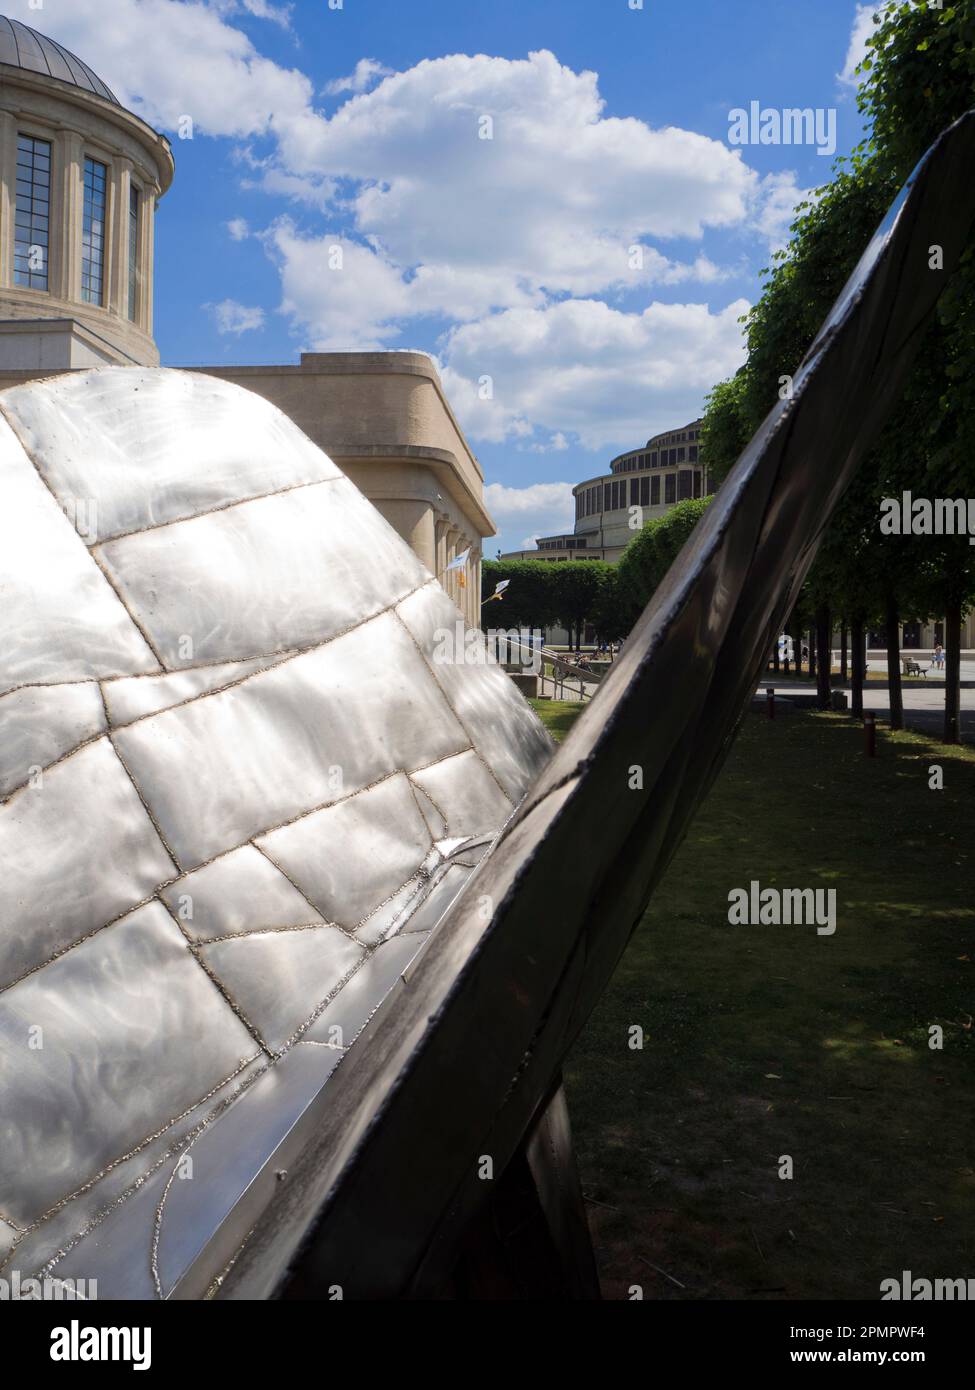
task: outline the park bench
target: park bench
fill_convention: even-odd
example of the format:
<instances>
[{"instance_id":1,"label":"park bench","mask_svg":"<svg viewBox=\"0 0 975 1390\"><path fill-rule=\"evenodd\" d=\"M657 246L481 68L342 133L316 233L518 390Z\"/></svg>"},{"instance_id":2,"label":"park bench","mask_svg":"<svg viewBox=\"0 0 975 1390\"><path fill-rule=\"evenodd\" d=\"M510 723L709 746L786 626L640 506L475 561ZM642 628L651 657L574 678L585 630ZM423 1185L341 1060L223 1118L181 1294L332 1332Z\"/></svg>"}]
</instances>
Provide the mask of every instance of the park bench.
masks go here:
<instances>
[{"instance_id":1,"label":"park bench","mask_svg":"<svg viewBox=\"0 0 975 1390\"><path fill-rule=\"evenodd\" d=\"M927 668L922 668L917 661L909 659L904 659L903 664L905 676L926 676Z\"/></svg>"}]
</instances>

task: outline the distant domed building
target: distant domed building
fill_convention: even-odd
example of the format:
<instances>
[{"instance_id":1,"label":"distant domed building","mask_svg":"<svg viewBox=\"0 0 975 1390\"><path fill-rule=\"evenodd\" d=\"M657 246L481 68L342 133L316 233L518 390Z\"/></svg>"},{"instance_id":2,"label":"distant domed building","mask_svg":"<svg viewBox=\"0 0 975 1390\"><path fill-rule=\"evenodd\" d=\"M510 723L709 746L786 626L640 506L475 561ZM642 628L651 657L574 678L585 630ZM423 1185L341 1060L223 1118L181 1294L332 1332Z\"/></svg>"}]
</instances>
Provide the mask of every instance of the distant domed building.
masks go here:
<instances>
[{"instance_id":1,"label":"distant domed building","mask_svg":"<svg viewBox=\"0 0 975 1390\"><path fill-rule=\"evenodd\" d=\"M678 429L664 431L647 440L645 445L621 454L611 461L608 472L586 480L573 488L575 523L573 532L537 538L537 549L508 552L502 559L576 560L595 559L616 563L642 524L663 516L681 501L701 498L709 493L707 471L700 458L700 437L703 420L698 418Z\"/></svg>"},{"instance_id":2,"label":"distant domed building","mask_svg":"<svg viewBox=\"0 0 975 1390\"><path fill-rule=\"evenodd\" d=\"M88 65L55 42L18 21L0 16L0 369L32 367L57 370L106 364L157 365L160 359L152 334L153 221L156 203L173 181L174 163L169 141L124 107Z\"/></svg>"}]
</instances>

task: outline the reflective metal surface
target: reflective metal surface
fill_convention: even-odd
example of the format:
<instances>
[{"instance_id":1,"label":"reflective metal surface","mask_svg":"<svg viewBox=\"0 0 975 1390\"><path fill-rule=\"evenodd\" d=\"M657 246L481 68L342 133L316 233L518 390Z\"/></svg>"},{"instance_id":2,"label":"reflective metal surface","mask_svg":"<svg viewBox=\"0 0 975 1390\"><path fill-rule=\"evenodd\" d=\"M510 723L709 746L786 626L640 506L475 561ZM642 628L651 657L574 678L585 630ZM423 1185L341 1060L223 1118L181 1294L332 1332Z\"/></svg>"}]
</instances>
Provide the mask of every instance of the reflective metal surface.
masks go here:
<instances>
[{"instance_id":1,"label":"reflective metal surface","mask_svg":"<svg viewBox=\"0 0 975 1390\"><path fill-rule=\"evenodd\" d=\"M328 1124L329 1090L363 1026L397 984L552 750L547 736L502 671L473 669L471 692L440 640L464 629L459 612L373 506L283 414L241 389L192 374L108 368L0 393L0 1069L0 1271L98 1278L100 1297L168 1297L192 1269L209 1286L274 1193L299 1122Z\"/></svg>"},{"instance_id":2,"label":"reflective metal surface","mask_svg":"<svg viewBox=\"0 0 975 1390\"><path fill-rule=\"evenodd\" d=\"M295 1288L300 1296L320 1296L337 1283L347 1298L439 1297L454 1270L463 1237L491 1195L492 1184L480 1180L480 1157L489 1154L503 1174L548 1105L565 1055L596 1002L670 857L723 760L773 642L799 591L831 512L892 407L941 290L975 230L975 117L972 112L943 135L915 171L794 378L794 397L777 405L742 456L629 638L618 662L381 1009L371 1018L332 1081L328 1123L308 1123L303 1147L280 1190L252 1228L219 1290L225 1297L258 1297ZM933 244L944 248L944 273L928 269ZM178 1292L191 1296L198 1285L191 1270ZM643 789L632 790L632 765L643 767Z\"/></svg>"}]
</instances>

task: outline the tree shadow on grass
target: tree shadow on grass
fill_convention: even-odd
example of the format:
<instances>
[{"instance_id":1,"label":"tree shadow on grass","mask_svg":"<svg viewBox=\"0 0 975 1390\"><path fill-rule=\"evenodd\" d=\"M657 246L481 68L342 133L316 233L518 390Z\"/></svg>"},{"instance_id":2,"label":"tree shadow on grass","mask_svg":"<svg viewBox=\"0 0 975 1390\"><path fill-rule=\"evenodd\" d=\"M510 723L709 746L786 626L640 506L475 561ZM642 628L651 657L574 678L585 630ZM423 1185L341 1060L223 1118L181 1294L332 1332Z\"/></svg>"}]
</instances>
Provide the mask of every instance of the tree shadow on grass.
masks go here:
<instances>
[{"instance_id":1,"label":"tree shadow on grass","mask_svg":"<svg viewBox=\"0 0 975 1390\"><path fill-rule=\"evenodd\" d=\"M568 1063L566 1083L605 1296L626 1298L634 1284L649 1298L878 1298L881 1280L909 1269L926 1277L968 1277L975 1263L970 1217L975 1171L970 1117L975 1090L971 1009L975 966L975 897L970 846L975 757L915 735L883 739L878 760L863 758L861 730L841 716L808 714L778 724L752 716ZM764 887L836 887L838 922L834 936L818 936L813 926L728 926L728 892L755 879ZM945 791L929 789L929 767L943 766ZM642 1050L629 1047L633 1024L645 1030Z\"/></svg>"}]
</instances>

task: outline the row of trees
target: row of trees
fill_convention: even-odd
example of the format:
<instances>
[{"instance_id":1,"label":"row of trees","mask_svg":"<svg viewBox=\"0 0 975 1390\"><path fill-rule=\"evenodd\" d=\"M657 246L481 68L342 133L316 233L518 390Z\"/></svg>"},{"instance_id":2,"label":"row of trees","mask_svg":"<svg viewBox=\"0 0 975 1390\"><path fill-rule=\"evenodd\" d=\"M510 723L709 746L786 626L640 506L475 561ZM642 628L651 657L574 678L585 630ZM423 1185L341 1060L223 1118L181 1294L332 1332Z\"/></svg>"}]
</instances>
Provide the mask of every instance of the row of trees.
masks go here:
<instances>
[{"instance_id":1,"label":"row of trees","mask_svg":"<svg viewBox=\"0 0 975 1390\"><path fill-rule=\"evenodd\" d=\"M586 625L593 627L599 641L613 641L625 638L692 531L710 499L683 501L665 515L645 524L628 545L618 565L596 560L576 561L484 561L482 567L482 599L490 599L501 579L511 581L503 599L504 610L489 615L491 622L503 627L565 628L576 648L580 646Z\"/></svg>"},{"instance_id":2,"label":"row of trees","mask_svg":"<svg viewBox=\"0 0 975 1390\"><path fill-rule=\"evenodd\" d=\"M853 711L862 712L864 633L877 626L885 631L892 727L903 725L899 631L902 621L943 619L946 660L945 740L957 741L959 734L961 621L975 600L975 550L964 536L886 536L880 529L881 501L907 491L929 499L975 496L975 248L969 246L961 266L943 290L937 317L926 334L904 396L832 520L789 627L792 632L815 626L821 700L828 703L830 631L839 625L851 631ZM834 168L835 178L800 209L788 247L773 258L762 296L746 318L747 362L734 378L717 386L709 398L702 433L702 456L719 482L769 411L788 391L793 374L894 196L936 134L971 107L975 90L975 0L962 0L945 8L892 1L877 15L857 101L869 124L870 136ZM930 248L929 273L943 276L937 246Z\"/></svg>"},{"instance_id":3,"label":"row of trees","mask_svg":"<svg viewBox=\"0 0 975 1390\"><path fill-rule=\"evenodd\" d=\"M485 559L482 564L482 599L490 599L500 581L509 580L510 584L496 613L486 609L485 621L507 628L523 627L538 628L560 627L567 630L576 649L581 645L585 625L592 625L602 640L615 640L627 630L616 613L617 580L616 567L599 560L553 562L538 560L504 561Z\"/></svg>"}]
</instances>

